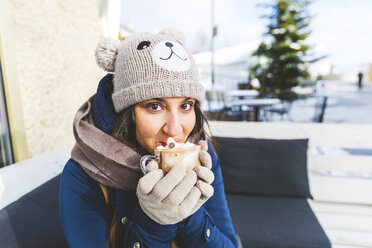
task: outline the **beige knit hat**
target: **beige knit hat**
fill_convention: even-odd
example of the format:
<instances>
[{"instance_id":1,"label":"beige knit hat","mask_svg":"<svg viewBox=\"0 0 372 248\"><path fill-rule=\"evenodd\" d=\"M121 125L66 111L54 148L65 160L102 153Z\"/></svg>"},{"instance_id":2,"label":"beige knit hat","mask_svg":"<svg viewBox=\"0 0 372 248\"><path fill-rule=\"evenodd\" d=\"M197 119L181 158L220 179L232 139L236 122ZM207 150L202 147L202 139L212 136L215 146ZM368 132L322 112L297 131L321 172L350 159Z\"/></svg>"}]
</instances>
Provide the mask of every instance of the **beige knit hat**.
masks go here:
<instances>
[{"instance_id":1,"label":"beige knit hat","mask_svg":"<svg viewBox=\"0 0 372 248\"><path fill-rule=\"evenodd\" d=\"M159 34L143 33L134 34L121 42L105 38L99 43L96 52L96 60L98 65L106 71L110 72L114 72L114 87L112 97L115 111L118 112L131 105L148 99L168 97L187 97L194 98L202 103L204 96L204 88L199 82L198 75L194 60L190 54L179 39L183 39L183 35L177 31L169 29L161 31Z\"/></svg>"}]
</instances>

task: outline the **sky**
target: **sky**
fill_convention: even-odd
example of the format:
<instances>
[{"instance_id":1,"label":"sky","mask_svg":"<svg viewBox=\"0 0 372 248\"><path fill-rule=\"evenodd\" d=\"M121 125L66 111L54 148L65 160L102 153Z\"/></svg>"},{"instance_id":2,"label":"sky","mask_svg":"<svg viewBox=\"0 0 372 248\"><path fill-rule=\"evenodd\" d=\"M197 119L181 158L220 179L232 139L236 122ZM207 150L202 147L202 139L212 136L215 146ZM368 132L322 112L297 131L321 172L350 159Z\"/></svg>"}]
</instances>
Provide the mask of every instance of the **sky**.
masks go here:
<instances>
[{"instance_id":1,"label":"sky","mask_svg":"<svg viewBox=\"0 0 372 248\"><path fill-rule=\"evenodd\" d=\"M318 56L329 55L329 59L333 65L336 73L345 73L356 72L372 62L372 0L314 0L308 9L309 14L313 17L310 26L312 32L308 42L314 46L313 52ZM186 37L187 45L195 52L210 50L211 44L211 29L212 25L211 10L212 0L159 0L155 1L141 0L122 0L121 23L139 32L156 32L162 29L171 27L180 29ZM214 40L215 49L232 46L242 43L248 43L259 44L266 29L267 20L259 17L266 12L264 8L257 6L261 3L272 3L272 0L214 0L214 22L218 29L218 33Z\"/></svg>"}]
</instances>

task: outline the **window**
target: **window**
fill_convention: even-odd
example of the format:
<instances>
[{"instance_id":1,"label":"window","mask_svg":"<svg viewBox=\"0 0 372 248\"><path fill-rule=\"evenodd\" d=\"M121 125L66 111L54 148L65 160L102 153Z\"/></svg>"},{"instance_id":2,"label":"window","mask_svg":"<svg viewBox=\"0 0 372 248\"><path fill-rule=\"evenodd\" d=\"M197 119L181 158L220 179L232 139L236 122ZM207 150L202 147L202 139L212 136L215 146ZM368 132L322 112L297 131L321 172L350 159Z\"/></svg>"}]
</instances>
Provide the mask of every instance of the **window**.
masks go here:
<instances>
[{"instance_id":1,"label":"window","mask_svg":"<svg viewBox=\"0 0 372 248\"><path fill-rule=\"evenodd\" d=\"M8 119L5 96L4 91L3 77L1 63L0 61L0 128L1 132L0 139L0 167L2 167L10 164L13 163L13 156L11 143Z\"/></svg>"},{"instance_id":2,"label":"window","mask_svg":"<svg viewBox=\"0 0 372 248\"><path fill-rule=\"evenodd\" d=\"M1 132L0 141L0 167L2 167L28 158L28 154L26 140L24 123L21 99L17 72L17 68L15 56L15 44L13 36L13 22L10 15L8 1L0 1L0 128Z\"/></svg>"}]
</instances>

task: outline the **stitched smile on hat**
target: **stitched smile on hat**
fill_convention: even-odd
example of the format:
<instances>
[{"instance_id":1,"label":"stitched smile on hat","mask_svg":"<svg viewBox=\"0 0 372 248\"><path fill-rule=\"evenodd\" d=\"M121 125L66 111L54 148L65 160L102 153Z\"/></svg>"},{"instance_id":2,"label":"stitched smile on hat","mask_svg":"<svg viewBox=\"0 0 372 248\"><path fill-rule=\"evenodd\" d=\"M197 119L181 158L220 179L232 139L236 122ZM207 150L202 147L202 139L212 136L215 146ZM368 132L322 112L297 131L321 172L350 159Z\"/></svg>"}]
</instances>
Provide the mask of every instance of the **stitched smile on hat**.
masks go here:
<instances>
[{"instance_id":1,"label":"stitched smile on hat","mask_svg":"<svg viewBox=\"0 0 372 248\"><path fill-rule=\"evenodd\" d=\"M165 40L160 42L153 47L152 55L154 62L164 69L172 71L187 71L190 67L191 63L190 58L184 47L180 43L173 41L169 40Z\"/></svg>"}]
</instances>

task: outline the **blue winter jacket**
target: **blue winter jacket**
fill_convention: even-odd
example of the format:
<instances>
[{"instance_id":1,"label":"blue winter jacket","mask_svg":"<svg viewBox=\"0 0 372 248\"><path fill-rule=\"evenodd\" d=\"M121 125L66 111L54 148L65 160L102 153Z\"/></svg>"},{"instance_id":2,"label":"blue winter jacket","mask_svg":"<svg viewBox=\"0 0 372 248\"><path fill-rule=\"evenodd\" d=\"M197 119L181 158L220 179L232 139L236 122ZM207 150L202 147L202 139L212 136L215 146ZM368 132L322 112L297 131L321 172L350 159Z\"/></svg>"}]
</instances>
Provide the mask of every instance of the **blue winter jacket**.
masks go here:
<instances>
[{"instance_id":1,"label":"blue winter jacket","mask_svg":"<svg viewBox=\"0 0 372 248\"><path fill-rule=\"evenodd\" d=\"M61 177L59 202L61 223L69 246L79 248L106 247L109 230L113 216L113 209L116 208L116 222L125 227L124 242L123 247L133 247L135 242L139 242L140 247L150 247L154 248L169 247L174 239L180 240L183 247L199 248L206 247L237 247L237 241L232 224L224 192L224 185L218 158L209 144L209 153L212 158L212 170L215 176L215 181L211 184L214 188L214 195L197 211L184 222L172 225L160 225L148 217L142 210L138 202L135 192L120 190L108 187L109 204L106 204L101 188L97 182L88 176L78 163L71 159L66 164ZM113 108L111 96L112 90L112 75L107 75L100 82L93 104L94 124L106 133L112 133L116 114Z\"/></svg>"}]
</instances>

